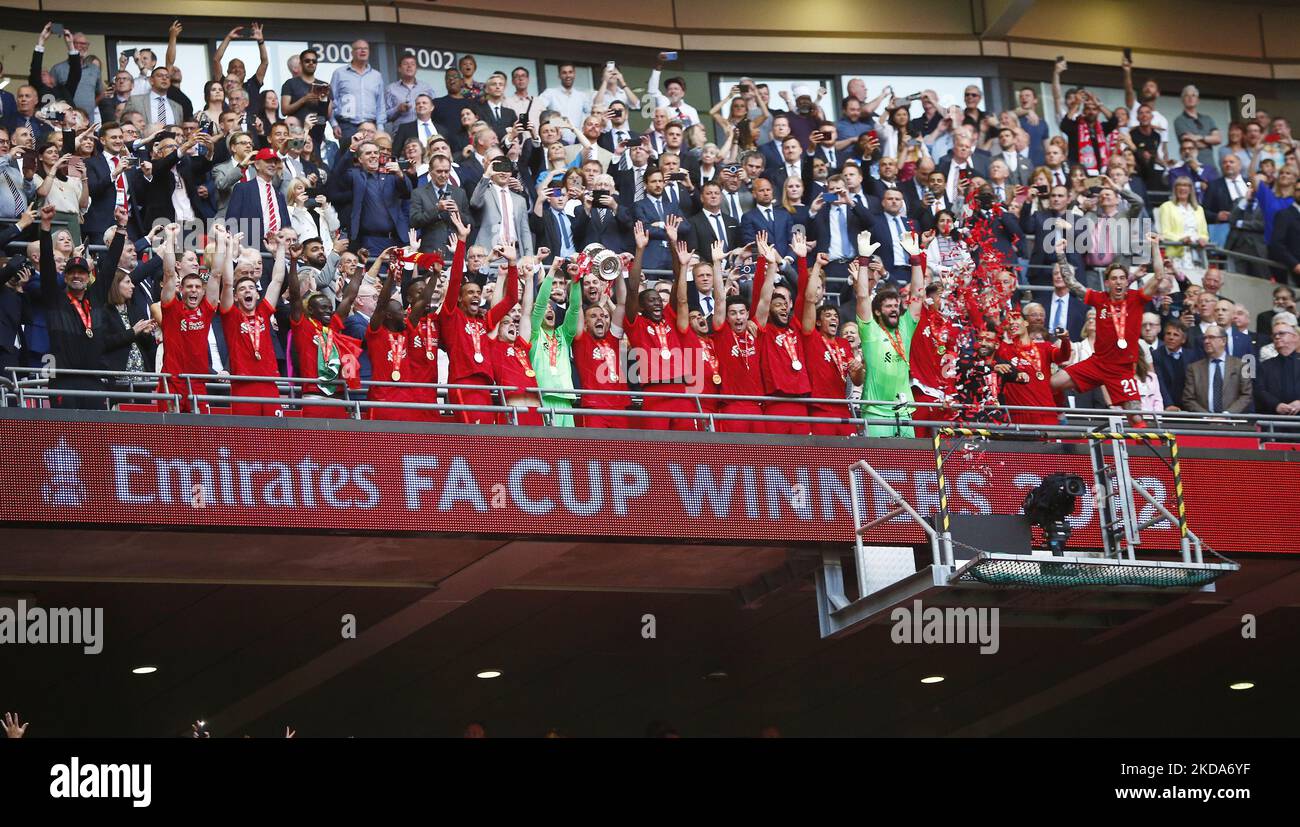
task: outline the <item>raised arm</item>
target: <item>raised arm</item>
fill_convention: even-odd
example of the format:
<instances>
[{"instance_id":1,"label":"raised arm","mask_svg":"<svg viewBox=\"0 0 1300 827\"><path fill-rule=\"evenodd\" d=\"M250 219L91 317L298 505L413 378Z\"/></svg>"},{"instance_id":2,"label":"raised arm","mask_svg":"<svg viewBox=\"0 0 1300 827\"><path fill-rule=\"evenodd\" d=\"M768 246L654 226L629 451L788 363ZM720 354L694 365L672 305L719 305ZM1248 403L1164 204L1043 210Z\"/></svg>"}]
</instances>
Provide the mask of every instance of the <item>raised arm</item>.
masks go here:
<instances>
[{"instance_id":1,"label":"raised arm","mask_svg":"<svg viewBox=\"0 0 1300 827\"><path fill-rule=\"evenodd\" d=\"M264 299L273 309L277 306L286 275L287 265L285 250L286 244L281 244L277 249L274 260L271 278L265 290ZM233 269L233 263L227 265L228 269ZM298 256L294 256L295 262Z\"/></svg>"},{"instance_id":2,"label":"raised arm","mask_svg":"<svg viewBox=\"0 0 1300 827\"><path fill-rule=\"evenodd\" d=\"M368 273L368 277L377 277L378 267L382 261L387 260L389 264L377 301L376 307L368 326L370 331L378 331L384 326L388 315L388 306L393 294L397 276L401 269L400 265L395 267L395 262L391 255L392 248L377 256Z\"/></svg>"},{"instance_id":3,"label":"raised arm","mask_svg":"<svg viewBox=\"0 0 1300 827\"><path fill-rule=\"evenodd\" d=\"M762 258L759 264L760 270L763 274L757 300L754 306L754 321L760 328L766 326L770 312L770 301L774 290L776 278L778 274L777 255L775 248L767 242L767 236L764 231L756 235L757 248Z\"/></svg>"},{"instance_id":4,"label":"raised arm","mask_svg":"<svg viewBox=\"0 0 1300 827\"><path fill-rule=\"evenodd\" d=\"M639 292L643 280L642 263L644 252L649 242L649 236L642 222L638 221L634 227L634 233L636 248L629 276L625 295L622 298L621 305L626 324L634 323L639 311Z\"/></svg>"},{"instance_id":5,"label":"raised arm","mask_svg":"<svg viewBox=\"0 0 1300 827\"><path fill-rule=\"evenodd\" d=\"M685 242L678 240L676 244L675 258L676 270L672 295L674 309L678 329L680 333L685 333L689 328L689 308L688 291L686 287L686 276L688 271L691 254Z\"/></svg>"},{"instance_id":6,"label":"raised arm","mask_svg":"<svg viewBox=\"0 0 1300 827\"><path fill-rule=\"evenodd\" d=\"M537 289L536 295L539 299L529 311L530 335L540 332L542 320L549 302L554 280L555 268L549 268ZM523 337L528 341L532 342L532 335ZM532 276L531 272L527 277L531 282ZM580 283L576 279L574 283Z\"/></svg>"},{"instance_id":7,"label":"raised arm","mask_svg":"<svg viewBox=\"0 0 1300 827\"><path fill-rule=\"evenodd\" d=\"M358 266L349 279L336 310L336 315L343 319L350 315L353 305L358 294L366 273ZM382 254L376 258L377 261L383 258ZM292 271L289 278L294 278Z\"/></svg>"},{"instance_id":8,"label":"raised arm","mask_svg":"<svg viewBox=\"0 0 1300 827\"><path fill-rule=\"evenodd\" d=\"M922 251L927 248L934 235L934 230L926 232L924 237L918 239L916 232L908 232L903 239L903 245L909 256L912 269L912 274L909 291L908 311L914 319L919 320L925 297L926 284L925 257Z\"/></svg>"},{"instance_id":9,"label":"raised arm","mask_svg":"<svg viewBox=\"0 0 1300 827\"><path fill-rule=\"evenodd\" d=\"M1150 246L1153 266L1153 275L1142 288L1143 295L1149 298L1153 297L1168 278L1164 263L1162 252L1159 245L1160 237L1157 233L1147 233L1147 243Z\"/></svg>"},{"instance_id":10,"label":"raised arm","mask_svg":"<svg viewBox=\"0 0 1300 827\"><path fill-rule=\"evenodd\" d=\"M217 48L213 55L211 69L213 78L220 78L224 77L225 73L222 63L225 54L232 40L242 36L242 26L237 26L229 31Z\"/></svg>"},{"instance_id":11,"label":"raised arm","mask_svg":"<svg viewBox=\"0 0 1300 827\"><path fill-rule=\"evenodd\" d=\"M1123 77L1123 83L1125 98L1125 107L1131 109L1136 102L1136 95L1133 83L1132 72L1132 61L1126 58L1122 61Z\"/></svg>"},{"instance_id":12,"label":"raised arm","mask_svg":"<svg viewBox=\"0 0 1300 827\"><path fill-rule=\"evenodd\" d=\"M1081 300L1086 299L1087 288L1080 284L1075 277L1074 268L1067 259L1065 251L1066 242L1064 237L1060 237L1056 246L1057 263L1060 269L1063 281L1071 293ZM1042 231L1047 232L1046 224Z\"/></svg>"},{"instance_id":13,"label":"raised arm","mask_svg":"<svg viewBox=\"0 0 1300 827\"><path fill-rule=\"evenodd\" d=\"M582 295L582 285L580 279L573 279L570 284L568 302L564 322L561 328L561 334L567 342L571 344L577 335L583 320Z\"/></svg>"},{"instance_id":14,"label":"raised arm","mask_svg":"<svg viewBox=\"0 0 1300 827\"><path fill-rule=\"evenodd\" d=\"M160 251L163 263L163 277L160 294L161 303L165 305L175 298L177 290L175 262L174 235L177 225L171 224L165 228L161 242Z\"/></svg>"},{"instance_id":15,"label":"raised arm","mask_svg":"<svg viewBox=\"0 0 1300 827\"><path fill-rule=\"evenodd\" d=\"M263 83L269 66L268 52L263 35L263 27L261 23L251 23L252 35L258 44L260 63L255 73L254 73L259 85Z\"/></svg>"},{"instance_id":16,"label":"raised arm","mask_svg":"<svg viewBox=\"0 0 1300 827\"><path fill-rule=\"evenodd\" d=\"M223 260L220 267L209 266L209 275L205 283L205 294L209 303L216 307L220 301L223 279L222 275L227 262ZM283 242L279 249L283 249ZM218 248L222 245L218 244ZM230 259L227 255L226 259Z\"/></svg>"},{"instance_id":17,"label":"raised arm","mask_svg":"<svg viewBox=\"0 0 1300 827\"><path fill-rule=\"evenodd\" d=\"M817 308L823 293L822 284L823 265L829 260L825 254L818 254L811 271L807 268L806 258L802 256L796 259L799 275L799 282L794 310L792 316L800 325L805 333L811 333L815 329Z\"/></svg>"},{"instance_id":18,"label":"raised arm","mask_svg":"<svg viewBox=\"0 0 1300 827\"><path fill-rule=\"evenodd\" d=\"M291 321L296 323L302 318L304 310L302 302L301 287L299 281L296 277L296 261L291 263L290 267L290 271L287 275L288 281L288 295L290 308L290 315Z\"/></svg>"},{"instance_id":19,"label":"raised arm","mask_svg":"<svg viewBox=\"0 0 1300 827\"><path fill-rule=\"evenodd\" d=\"M177 51L177 41L179 36L183 30L183 26L179 20L174 20L169 29L168 42L165 53L164 64L169 70L175 66L175 62Z\"/></svg>"},{"instance_id":20,"label":"raised arm","mask_svg":"<svg viewBox=\"0 0 1300 827\"><path fill-rule=\"evenodd\" d=\"M721 245L716 243L711 251L716 255L713 261L714 277L714 287L713 291L714 305L713 317L710 321L712 329L718 329L726 322L726 281L723 277L723 265L725 256L718 256L721 252Z\"/></svg>"},{"instance_id":21,"label":"raised arm","mask_svg":"<svg viewBox=\"0 0 1300 827\"><path fill-rule=\"evenodd\" d=\"M493 251L496 257L501 257L506 259L508 263L506 282L506 291L502 299L488 311L486 321L487 330L494 330L500 322L519 302L520 291L519 274L516 263L518 255L513 244L495 247Z\"/></svg>"},{"instance_id":22,"label":"raised arm","mask_svg":"<svg viewBox=\"0 0 1300 827\"><path fill-rule=\"evenodd\" d=\"M374 256L374 261L370 261L370 266L364 276L368 278L380 278L380 265L387 261L389 265L389 270L383 278L383 285L380 289L380 296L374 304L374 312L370 314L369 330L379 330L389 315L389 300L393 299L393 287L396 276L401 268L394 267L393 254L395 247L389 247L379 255Z\"/></svg>"}]
</instances>

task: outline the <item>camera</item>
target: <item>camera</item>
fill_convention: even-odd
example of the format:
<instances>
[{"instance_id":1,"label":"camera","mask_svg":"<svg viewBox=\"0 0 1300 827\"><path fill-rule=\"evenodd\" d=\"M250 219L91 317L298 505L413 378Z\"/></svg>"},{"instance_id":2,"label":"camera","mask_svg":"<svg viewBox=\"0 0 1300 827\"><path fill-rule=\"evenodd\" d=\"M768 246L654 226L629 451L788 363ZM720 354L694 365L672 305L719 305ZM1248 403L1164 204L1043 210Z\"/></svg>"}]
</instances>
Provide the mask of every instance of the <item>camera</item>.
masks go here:
<instances>
[{"instance_id":1,"label":"camera","mask_svg":"<svg viewBox=\"0 0 1300 827\"><path fill-rule=\"evenodd\" d=\"M286 151L296 152L301 151L305 146L305 138L297 137L299 138L289 138L286 143ZM210 122L207 126L211 126Z\"/></svg>"},{"instance_id":2,"label":"camera","mask_svg":"<svg viewBox=\"0 0 1300 827\"><path fill-rule=\"evenodd\" d=\"M412 163L409 159L405 158L400 158L397 162L398 167L400 171L404 172L408 171L412 167Z\"/></svg>"},{"instance_id":3,"label":"camera","mask_svg":"<svg viewBox=\"0 0 1300 827\"><path fill-rule=\"evenodd\" d=\"M723 166L722 169L723 172L731 175L735 175L739 174L742 168L741 164L731 163Z\"/></svg>"},{"instance_id":4,"label":"camera","mask_svg":"<svg viewBox=\"0 0 1300 827\"><path fill-rule=\"evenodd\" d=\"M679 172L670 173L669 178L670 181L679 182L687 180L688 176L688 173L679 171Z\"/></svg>"},{"instance_id":5,"label":"camera","mask_svg":"<svg viewBox=\"0 0 1300 827\"><path fill-rule=\"evenodd\" d=\"M498 157L491 162L491 171L494 173L514 173L515 167L513 163L508 158Z\"/></svg>"},{"instance_id":6,"label":"camera","mask_svg":"<svg viewBox=\"0 0 1300 827\"><path fill-rule=\"evenodd\" d=\"M591 202L593 207L599 207L610 194L608 190L599 190L593 190L591 194Z\"/></svg>"}]
</instances>

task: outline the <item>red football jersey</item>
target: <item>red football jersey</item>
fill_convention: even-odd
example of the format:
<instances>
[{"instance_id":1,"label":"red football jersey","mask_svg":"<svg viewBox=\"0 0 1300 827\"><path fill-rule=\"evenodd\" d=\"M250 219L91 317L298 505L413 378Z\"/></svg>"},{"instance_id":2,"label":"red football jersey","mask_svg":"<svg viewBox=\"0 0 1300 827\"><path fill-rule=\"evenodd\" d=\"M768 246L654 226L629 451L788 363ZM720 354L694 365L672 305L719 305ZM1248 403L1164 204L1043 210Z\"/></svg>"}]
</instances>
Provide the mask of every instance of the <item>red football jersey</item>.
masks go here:
<instances>
[{"instance_id":1,"label":"red football jersey","mask_svg":"<svg viewBox=\"0 0 1300 827\"><path fill-rule=\"evenodd\" d=\"M410 381L410 377L404 373L407 360L408 344L408 335L406 330L394 332L383 326L376 329L367 324L365 332L365 344L372 366L372 380L382 382ZM375 386L370 389L368 398L377 401L408 401L407 389L388 386Z\"/></svg>"},{"instance_id":2,"label":"red football jersey","mask_svg":"<svg viewBox=\"0 0 1300 827\"><path fill-rule=\"evenodd\" d=\"M291 322L291 330L298 377L313 378L318 375L317 370L318 352L321 345L342 334L344 321L337 315L332 316L328 328L323 329L310 317L304 314L296 321ZM320 389L315 385L307 385L302 388L303 394L320 394ZM346 361L342 366L342 373L346 373L347 368ZM340 358L346 357L343 350L340 346Z\"/></svg>"},{"instance_id":3,"label":"red football jersey","mask_svg":"<svg viewBox=\"0 0 1300 827\"><path fill-rule=\"evenodd\" d=\"M624 328L630 347L630 359L640 367L641 376L637 377L642 385L683 382L684 368L689 355L683 353L682 339L676 324L676 316L672 309L665 306L661 321L657 323L650 321L644 314L640 314Z\"/></svg>"},{"instance_id":4,"label":"red football jersey","mask_svg":"<svg viewBox=\"0 0 1300 827\"><path fill-rule=\"evenodd\" d=\"M809 378L809 367L801 333L794 326L780 327L773 323L759 328L758 347L765 395L806 396L811 393L811 382Z\"/></svg>"},{"instance_id":5,"label":"red football jersey","mask_svg":"<svg viewBox=\"0 0 1300 827\"><path fill-rule=\"evenodd\" d=\"M440 335L437 317L432 314L427 314L418 322L413 324L408 317L405 333L407 341L406 348L406 364L403 369L404 379L417 383L438 383ZM434 392L432 388L427 391Z\"/></svg>"},{"instance_id":6,"label":"red football jersey","mask_svg":"<svg viewBox=\"0 0 1300 827\"><path fill-rule=\"evenodd\" d=\"M722 381L722 392L727 395L762 396L764 392L756 339L748 330L738 334L725 322L713 334L715 346L714 351L719 364Z\"/></svg>"},{"instance_id":7,"label":"red football jersey","mask_svg":"<svg viewBox=\"0 0 1300 827\"><path fill-rule=\"evenodd\" d=\"M581 388L593 390L628 390L620 363L619 340L607 334L603 339L597 339L585 330L581 330L576 336L572 346L573 359L578 371ZM579 403L581 407L597 409L626 409L630 404L630 399L626 396L583 394Z\"/></svg>"},{"instance_id":8,"label":"red football jersey","mask_svg":"<svg viewBox=\"0 0 1300 827\"><path fill-rule=\"evenodd\" d=\"M204 296L196 307L191 310L176 296L162 306L163 347L164 351L163 372L173 375L184 373L206 374L211 372L208 334L217 308Z\"/></svg>"},{"instance_id":9,"label":"red football jersey","mask_svg":"<svg viewBox=\"0 0 1300 827\"><path fill-rule=\"evenodd\" d=\"M1132 365L1137 362L1142 315L1149 300L1147 296L1139 290L1128 290L1122 302L1112 302L1107 293L1088 290L1084 302L1097 309L1094 355L1099 361L1115 363L1121 365ZM1121 340L1127 345L1123 348L1118 346Z\"/></svg>"},{"instance_id":10,"label":"red football jersey","mask_svg":"<svg viewBox=\"0 0 1300 827\"><path fill-rule=\"evenodd\" d=\"M225 311L221 311L221 322L228 349L230 371L233 375L278 377L279 373L272 340L270 322L275 310L264 300L260 300L251 314L246 314L236 305Z\"/></svg>"},{"instance_id":11,"label":"red football jersey","mask_svg":"<svg viewBox=\"0 0 1300 827\"><path fill-rule=\"evenodd\" d=\"M849 366L853 359L852 345L847 340L839 336L828 338L815 328L811 333L804 334L804 352L808 355L809 364L808 368L813 398L846 398L849 375Z\"/></svg>"},{"instance_id":12,"label":"red football jersey","mask_svg":"<svg viewBox=\"0 0 1300 827\"><path fill-rule=\"evenodd\" d=\"M955 370L959 329L948 322L942 314L929 304L923 304L917 328L911 340L909 355L909 367L913 386L919 385L926 394L936 398L951 396L955 389Z\"/></svg>"}]
</instances>

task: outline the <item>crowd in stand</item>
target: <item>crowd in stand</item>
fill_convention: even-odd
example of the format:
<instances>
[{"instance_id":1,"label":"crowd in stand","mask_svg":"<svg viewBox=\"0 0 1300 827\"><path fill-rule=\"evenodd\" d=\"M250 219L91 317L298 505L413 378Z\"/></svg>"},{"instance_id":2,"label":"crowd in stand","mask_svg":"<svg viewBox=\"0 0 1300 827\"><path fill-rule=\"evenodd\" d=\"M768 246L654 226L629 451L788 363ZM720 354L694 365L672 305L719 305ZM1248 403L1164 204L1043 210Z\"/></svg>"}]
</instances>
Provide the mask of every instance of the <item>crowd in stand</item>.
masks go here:
<instances>
[{"instance_id":1,"label":"crowd in stand","mask_svg":"<svg viewBox=\"0 0 1300 827\"><path fill-rule=\"evenodd\" d=\"M0 294L0 366L47 366L53 406L103 408L105 399L77 393L117 387L67 369L165 375L158 390L183 395L182 409L204 411L225 391L181 374L229 374L232 413L279 416L285 409L276 379L296 376L304 416L349 417L341 400L366 398L371 418L438 421L449 413L402 405L450 403L459 422L696 429L691 413L720 413L719 430L849 435L848 416L867 417L872 435L913 435L909 420L1057 422L1056 413L997 407L1109 406L1128 410L1300 414L1300 373L1293 279L1300 279L1296 143L1282 117L1219 125L1198 110L1199 92L1189 85L1173 125L1153 107L1161 91L1151 79L1135 88L1128 60L1122 68L1127 105L1110 111L1086 88L1062 89L1065 62L1055 65L1049 105L1026 86L1010 111L985 112L977 85L946 109L932 90L905 97L852 80L837 112L822 89L800 84L773 101L766 86L744 78L705 116L685 101L686 81L661 75L673 55L662 54L641 98L611 61L594 90L578 89L574 64L558 66L559 84L533 97L527 67L482 78L471 54L446 72L443 96L418 79L415 56L404 56L391 83L371 64L369 43L352 43L350 63L319 79L317 51L297 54L279 94L262 88L268 69L262 26L233 29L217 50L200 102L184 96L175 60L179 21L161 60L147 48L122 57L111 79L81 33L63 32L68 60L42 71L50 24L37 37L28 85L0 94L0 220L4 287ZM1275 279L1274 309L1254 319L1224 293L1222 273L1199 255L1209 244L1279 262L1285 270L1245 258L1233 269ZM263 59L255 70L224 56L231 41L253 38ZM634 131L630 114L650 99L650 129Z\"/></svg>"}]
</instances>

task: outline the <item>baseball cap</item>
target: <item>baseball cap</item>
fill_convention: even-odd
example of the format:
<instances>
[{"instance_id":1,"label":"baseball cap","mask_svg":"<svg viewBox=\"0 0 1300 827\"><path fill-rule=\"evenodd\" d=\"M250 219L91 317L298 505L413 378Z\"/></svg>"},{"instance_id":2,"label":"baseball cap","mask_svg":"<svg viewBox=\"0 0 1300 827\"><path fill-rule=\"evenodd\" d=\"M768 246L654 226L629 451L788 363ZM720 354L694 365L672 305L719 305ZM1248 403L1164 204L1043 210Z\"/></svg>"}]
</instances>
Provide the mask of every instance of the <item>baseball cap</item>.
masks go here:
<instances>
[{"instance_id":1,"label":"baseball cap","mask_svg":"<svg viewBox=\"0 0 1300 827\"><path fill-rule=\"evenodd\" d=\"M281 159L274 150L268 147L264 147L255 154L253 160L256 161L277 161Z\"/></svg>"},{"instance_id":2,"label":"baseball cap","mask_svg":"<svg viewBox=\"0 0 1300 827\"><path fill-rule=\"evenodd\" d=\"M65 273L72 270L79 270L87 273L91 272L91 268L86 258L81 256L77 256L69 259L66 263L64 269Z\"/></svg>"}]
</instances>

